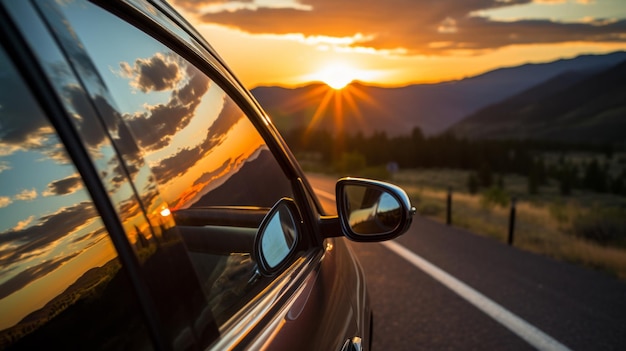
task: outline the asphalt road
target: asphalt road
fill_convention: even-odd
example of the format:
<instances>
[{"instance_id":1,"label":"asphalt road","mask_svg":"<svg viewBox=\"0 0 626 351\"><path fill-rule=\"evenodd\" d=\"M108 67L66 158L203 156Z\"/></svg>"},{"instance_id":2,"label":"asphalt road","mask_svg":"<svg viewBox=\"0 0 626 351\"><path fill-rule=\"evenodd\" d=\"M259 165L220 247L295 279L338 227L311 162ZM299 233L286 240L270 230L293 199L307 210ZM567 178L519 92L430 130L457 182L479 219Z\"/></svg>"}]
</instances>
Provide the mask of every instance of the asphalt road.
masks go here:
<instances>
[{"instance_id":1,"label":"asphalt road","mask_svg":"<svg viewBox=\"0 0 626 351\"><path fill-rule=\"evenodd\" d=\"M350 243L364 268L374 314L374 350L530 350L535 349L558 350L626 350L626 283L600 273L526 252L485 237L416 216L410 231L390 243ZM334 181L313 175L310 179L325 206L332 206ZM396 250L404 252L408 257L402 257Z\"/></svg>"}]
</instances>

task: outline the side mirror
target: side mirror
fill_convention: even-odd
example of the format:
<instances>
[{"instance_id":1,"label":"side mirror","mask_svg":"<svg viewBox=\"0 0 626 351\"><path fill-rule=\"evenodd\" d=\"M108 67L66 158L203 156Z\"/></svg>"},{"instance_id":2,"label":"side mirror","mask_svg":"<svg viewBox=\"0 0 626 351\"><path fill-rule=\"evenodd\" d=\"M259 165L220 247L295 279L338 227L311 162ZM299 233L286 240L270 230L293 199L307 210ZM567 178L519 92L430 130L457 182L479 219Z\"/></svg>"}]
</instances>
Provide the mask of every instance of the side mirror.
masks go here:
<instances>
[{"instance_id":1,"label":"side mirror","mask_svg":"<svg viewBox=\"0 0 626 351\"><path fill-rule=\"evenodd\" d=\"M267 276L271 276L280 269L287 262L287 258L290 257L296 247L300 232L299 225L300 221L297 218L299 212L294 201L287 198L283 198L276 203L264 218L255 237L254 248L254 253L260 273Z\"/></svg>"},{"instance_id":2,"label":"side mirror","mask_svg":"<svg viewBox=\"0 0 626 351\"><path fill-rule=\"evenodd\" d=\"M362 242L387 240L392 239L407 231L411 224L415 209L411 204L407 194L400 188L391 184L378 181L356 178L341 178L336 185L336 197L339 217L344 235L353 240Z\"/></svg>"}]
</instances>

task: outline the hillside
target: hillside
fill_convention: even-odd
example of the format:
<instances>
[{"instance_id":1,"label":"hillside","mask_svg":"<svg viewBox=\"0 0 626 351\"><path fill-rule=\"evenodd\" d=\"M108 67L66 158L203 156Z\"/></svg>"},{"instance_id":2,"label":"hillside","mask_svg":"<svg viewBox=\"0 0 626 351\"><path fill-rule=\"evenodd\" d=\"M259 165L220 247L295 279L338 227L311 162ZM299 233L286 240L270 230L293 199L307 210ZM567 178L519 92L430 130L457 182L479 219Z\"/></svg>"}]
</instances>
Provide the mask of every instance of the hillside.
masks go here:
<instances>
[{"instance_id":1,"label":"hillside","mask_svg":"<svg viewBox=\"0 0 626 351\"><path fill-rule=\"evenodd\" d=\"M483 108L452 127L450 131L459 136L474 139L480 138L517 139L533 139L556 140L570 142L626 142L626 67L626 60L620 64L604 71L591 74L587 72L566 72L499 103Z\"/></svg>"},{"instance_id":2,"label":"hillside","mask_svg":"<svg viewBox=\"0 0 626 351\"><path fill-rule=\"evenodd\" d=\"M252 92L282 132L298 127L312 127L336 131L342 123L344 129L355 133L359 131L366 135L370 135L376 131L384 131L391 136L409 133L415 126L420 127L426 135L441 133L467 116L481 109L510 97L567 72L597 72L608 68L626 59L626 51L603 55L588 55L546 63L532 64L499 69L477 76L461 80L436 84L420 84L397 88L383 88L354 83L339 93L335 93L323 84L314 84L296 88L270 87L256 87ZM341 111L341 118L337 117L336 110ZM317 112L317 117L314 124L312 121Z\"/></svg>"},{"instance_id":3,"label":"hillside","mask_svg":"<svg viewBox=\"0 0 626 351\"><path fill-rule=\"evenodd\" d=\"M267 150L262 150L257 157L248 159L237 172L231 175L223 184L209 192L201 198L193 205L194 207L213 206L251 206L272 207L279 197L279 195L288 196L291 192L287 181L281 170L277 167L277 163L272 154Z\"/></svg>"}]
</instances>

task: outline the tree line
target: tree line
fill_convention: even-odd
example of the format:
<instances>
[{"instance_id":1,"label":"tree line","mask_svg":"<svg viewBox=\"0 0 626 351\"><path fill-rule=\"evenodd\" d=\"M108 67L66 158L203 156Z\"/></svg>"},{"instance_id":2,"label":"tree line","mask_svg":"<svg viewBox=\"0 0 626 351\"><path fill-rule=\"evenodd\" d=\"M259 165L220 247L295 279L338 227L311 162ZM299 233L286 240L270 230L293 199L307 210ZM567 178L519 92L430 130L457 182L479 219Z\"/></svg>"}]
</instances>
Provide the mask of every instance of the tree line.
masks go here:
<instances>
[{"instance_id":1,"label":"tree line","mask_svg":"<svg viewBox=\"0 0 626 351\"><path fill-rule=\"evenodd\" d=\"M519 174L528 178L528 193L535 193L551 179L557 180L562 194L569 195L573 189L584 189L600 192L609 192L626 196L626 167L616 174L612 172L608 163L603 163L596 159L581 164L569 159L566 155L578 152L589 152L610 160L613 156L614 144L602 144L566 143L537 140L468 140L449 133L426 137L417 126L406 135L390 137L384 132L377 132L367 137L360 133L352 134L332 134L325 130L307 130L303 128L294 129L283 133L285 140L295 154L316 153L324 164L335 164L346 155L356 155L369 166L396 164L401 168L447 168L468 170L472 171L468 179L468 188L472 193L482 187L498 186L503 174ZM545 153L561 154L558 161L547 163L544 158Z\"/></svg>"}]
</instances>

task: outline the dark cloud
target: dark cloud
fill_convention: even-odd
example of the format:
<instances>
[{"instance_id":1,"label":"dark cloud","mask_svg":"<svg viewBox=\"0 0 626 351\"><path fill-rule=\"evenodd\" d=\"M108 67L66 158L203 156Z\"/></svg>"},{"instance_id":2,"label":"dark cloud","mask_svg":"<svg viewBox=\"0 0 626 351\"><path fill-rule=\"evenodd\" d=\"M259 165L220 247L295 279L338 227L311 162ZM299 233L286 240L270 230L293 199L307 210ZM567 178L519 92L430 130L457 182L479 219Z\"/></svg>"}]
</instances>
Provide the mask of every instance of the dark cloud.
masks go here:
<instances>
[{"instance_id":1,"label":"dark cloud","mask_svg":"<svg viewBox=\"0 0 626 351\"><path fill-rule=\"evenodd\" d=\"M77 116L74 116L76 126L86 144L90 147L96 149L107 139L102 126L98 118L94 118L94 112L92 103L88 100L86 92L80 87L76 85L66 85L64 88L64 93L73 108Z\"/></svg>"},{"instance_id":2,"label":"dark cloud","mask_svg":"<svg viewBox=\"0 0 626 351\"><path fill-rule=\"evenodd\" d=\"M0 252L0 262L4 265L9 265L16 261L24 258L30 255L35 255L43 249L88 223L99 215L91 202L83 202L72 206L61 209L55 213L41 217L36 225L19 230L10 230L0 234L0 247L6 244L10 243L9 248Z\"/></svg>"},{"instance_id":3,"label":"dark cloud","mask_svg":"<svg viewBox=\"0 0 626 351\"><path fill-rule=\"evenodd\" d=\"M121 154L125 161L123 165L115 155L108 163L111 172L107 172L106 175L111 175L110 181L107 185L107 191L114 192L120 189L124 183L128 183L129 177L134 180L135 180L141 169L144 165L144 160L138 152L133 154Z\"/></svg>"},{"instance_id":4,"label":"dark cloud","mask_svg":"<svg viewBox=\"0 0 626 351\"><path fill-rule=\"evenodd\" d=\"M71 26L70 21L66 20L61 8L54 3L41 3L38 5L42 7L42 13L46 18L47 22L55 33L56 37L63 46L67 53L68 58L80 72L80 75L84 77L92 77L95 75L96 79L102 81L101 77L97 74L98 71L91 60L87 52L77 36L75 31Z\"/></svg>"},{"instance_id":5,"label":"dark cloud","mask_svg":"<svg viewBox=\"0 0 626 351\"><path fill-rule=\"evenodd\" d=\"M188 65L186 70L187 74L190 78L188 84L179 89L172 92L172 101L182 105L195 105L200 101L208 89L210 81L205 75L194 66Z\"/></svg>"},{"instance_id":6,"label":"dark cloud","mask_svg":"<svg viewBox=\"0 0 626 351\"><path fill-rule=\"evenodd\" d=\"M123 222L133 218L142 212L141 207L136 198L133 196L117 204L118 212Z\"/></svg>"},{"instance_id":7,"label":"dark cloud","mask_svg":"<svg viewBox=\"0 0 626 351\"><path fill-rule=\"evenodd\" d=\"M144 93L154 91L161 91L169 89L173 89L181 78L181 74L178 63L173 57L158 53L147 59L140 58L136 59L132 68L128 63L124 62L119 64L125 74L130 77L134 77L133 86L139 89Z\"/></svg>"},{"instance_id":8,"label":"dark cloud","mask_svg":"<svg viewBox=\"0 0 626 351\"><path fill-rule=\"evenodd\" d=\"M0 300L19 290L30 283L50 273L60 267L64 263L78 255L78 253L74 253L73 255L67 256L44 262L38 265L25 269L7 281L0 285Z\"/></svg>"},{"instance_id":9,"label":"dark cloud","mask_svg":"<svg viewBox=\"0 0 626 351\"><path fill-rule=\"evenodd\" d=\"M82 187L82 178L78 175L72 175L72 176L59 180L54 181L48 184L48 189L45 193L46 196L51 195L64 195L73 193Z\"/></svg>"},{"instance_id":10,"label":"dark cloud","mask_svg":"<svg viewBox=\"0 0 626 351\"><path fill-rule=\"evenodd\" d=\"M132 84L138 84L142 82L149 82L142 85L142 91L147 91L157 86L155 77L161 74L172 77L175 70L177 76L176 80L170 79L162 79L164 87L166 81L173 83L167 88L172 90L168 102L146 107L147 111L132 115L127 114L122 117L133 133L140 147L148 151L158 150L170 145L175 134L179 132L189 125L210 85L210 79L196 68L185 61L177 58L172 54L157 54L149 59L137 59L133 68L123 61L120 65L126 77L133 79ZM152 170L159 184L164 184L186 172L221 143L228 132L244 115L237 105L230 99L225 98L219 115L208 129L204 140L196 146L179 149L173 154L159 162ZM120 133L126 132L120 128ZM142 76L152 77L143 79ZM165 62L158 64L154 62Z\"/></svg>"},{"instance_id":11,"label":"dark cloud","mask_svg":"<svg viewBox=\"0 0 626 351\"><path fill-rule=\"evenodd\" d=\"M108 231L104 226L98 229L83 236L78 236L71 242L74 243L82 242L87 244L82 249L83 252L89 248L95 245L104 238L108 238Z\"/></svg>"},{"instance_id":12,"label":"dark cloud","mask_svg":"<svg viewBox=\"0 0 626 351\"><path fill-rule=\"evenodd\" d=\"M182 149L175 154L161 161L157 166L153 167L153 171L159 183L164 184L168 182L173 178L181 175L198 162L202 157L204 155L202 146L198 146L193 148L186 148Z\"/></svg>"},{"instance_id":13,"label":"dark cloud","mask_svg":"<svg viewBox=\"0 0 626 351\"><path fill-rule=\"evenodd\" d=\"M153 208L154 206L163 204L163 199L162 199L157 187L155 185L155 181L151 176L150 182L146 184L140 194L141 202L147 208Z\"/></svg>"},{"instance_id":14,"label":"dark cloud","mask_svg":"<svg viewBox=\"0 0 626 351\"><path fill-rule=\"evenodd\" d=\"M17 76L17 70L7 69L0 78L0 111L2 118L0 125L0 144L15 146L22 149L39 149L58 163L67 163L67 159L60 149L60 145L55 138L51 137L54 133L45 115L24 84L21 77ZM95 125L96 119L84 117L93 115L93 109L82 88L77 84L65 84L68 80L72 81L70 72L66 65L56 62L52 62L51 67L57 87L61 87L64 97L73 110L73 114L80 132L89 146L96 147L105 139L102 129ZM57 16L51 16L51 23L54 30L68 51L68 57L74 62L76 67L85 75L90 76L90 72L96 71L82 46L76 44L76 38L72 37L73 32L67 28L68 22L58 20L61 15ZM55 6L42 5L54 13L58 10ZM0 62L1 67L10 67L10 63Z\"/></svg>"},{"instance_id":15,"label":"dark cloud","mask_svg":"<svg viewBox=\"0 0 626 351\"><path fill-rule=\"evenodd\" d=\"M9 62L6 62L6 56L2 55L0 58L0 65L3 69L0 79L0 113L1 117L0 124L0 146L5 145L17 148L27 149L40 148L48 139L51 134L48 128L49 124L43 112L32 96L29 92L22 79L17 74L17 70L13 69L5 69L12 66Z\"/></svg>"},{"instance_id":16,"label":"dark cloud","mask_svg":"<svg viewBox=\"0 0 626 351\"><path fill-rule=\"evenodd\" d=\"M186 1L181 1L179 5L189 11L191 11L195 10L199 7L201 6L221 4L227 3L230 1L228 0L184 0ZM236 2L245 3L250 3L254 1L255 0L239 0Z\"/></svg>"},{"instance_id":17,"label":"dark cloud","mask_svg":"<svg viewBox=\"0 0 626 351\"><path fill-rule=\"evenodd\" d=\"M220 166L216 169L212 171L208 172L206 172L199 178L195 181L193 185L198 185L203 183L207 183L217 178L223 173L232 167L233 163L231 158L229 158Z\"/></svg>"},{"instance_id":18,"label":"dark cloud","mask_svg":"<svg viewBox=\"0 0 626 351\"><path fill-rule=\"evenodd\" d=\"M159 183L164 184L168 182L173 178L181 175L187 171L209 153L224 140L228 132L240 119L244 117L244 114L232 100L225 98L221 113L209 128L203 142L194 148L186 148L182 149L175 154L161 161L158 165L152 169Z\"/></svg>"},{"instance_id":19,"label":"dark cloud","mask_svg":"<svg viewBox=\"0 0 626 351\"><path fill-rule=\"evenodd\" d=\"M108 163L110 171L103 173L103 178L111 174L111 178L107 185L107 189L113 193L120 188L122 184L128 181L128 177L135 180L140 171L145 165L145 163L140 150L135 142L135 138L127 125L123 121L122 116L111 101L106 96L98 95L94 95L93 100L98 111L103 120L109 129L110 135L114 142L120 155L124 161L123 166L117 156L113 156Z\"/></svg>"},{"instance_id":20,"label":"dark cloud","mask_svg":"<svg viewBox=\"0 0 626 351\"><path fill-rule=\"evenodd\" d=\"M626 42L626 20L604 24L594 23L563 23L544 20L529 21L525 20L501 22L469 15L477 11L528 3L532 0L434 0L365 0L357 2L346 0L301 0L300 5L308 6L309 10L292 8L243 8L236 11L227 11L198 14L202 21L234 27L247 32L277 34L300 33L307 36L351 37L362 34L360 41L352 45L380 49L403 49L410 54L444 54L453 50L487 50L515 44L555 43L576 41L611 42ZM193 9L197 2L186 0L175 0L176 4L189 10Z\"/></svg>"},{"instance_id":21,"label":"dark cloud","mask_svg":"<svg viewBox=\"0 0 626 351\"><path fill-rule=\"evenodd\" d=\"M171 142L171 137L188 125L204 95L208 91L210 80L198 70L194 69L185 69L189 77L189 81L182 88L173 90L169 101L165 104L160 104L148 107L148 111L132 116L126 115L124 118L131 129L134 131L140 146L148 150L157 150L166 146Z\"/></svg>"},{"instance_id":22,"label":"dark cloud","mask_svg":"<svg viewBox=\"0 0 626 351\"><path fill-rule=\"evenodd\" d=\"M219 116L214 122L209 129L207 135L207 140L211 138L221 138L241 119L245 117L242 111L230 98L225 98L223 106Z\"/></svg>"}]
</instances>

